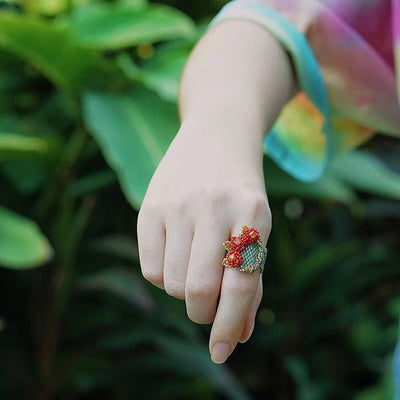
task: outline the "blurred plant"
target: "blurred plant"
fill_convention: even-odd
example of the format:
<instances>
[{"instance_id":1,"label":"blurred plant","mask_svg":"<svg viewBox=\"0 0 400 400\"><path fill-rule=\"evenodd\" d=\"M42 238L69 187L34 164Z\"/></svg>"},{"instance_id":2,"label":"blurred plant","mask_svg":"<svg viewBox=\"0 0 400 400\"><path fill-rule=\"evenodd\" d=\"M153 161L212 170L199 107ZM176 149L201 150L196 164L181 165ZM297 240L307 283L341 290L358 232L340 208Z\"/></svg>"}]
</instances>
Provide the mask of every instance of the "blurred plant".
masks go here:
<instances>
[{"instance_id":1,"label":"blurred plant","mask_svg":"<svg viewBox=\"0 0 400 400\"><path fill-rule=\"evenodd\" d=\"M1 358L0 397L5 398L72 399L94 398L205 399L222 397L232 399L264 398L309 400L351 398L359 400L390 399L392 391L388 361L396 339L400 281L398 240L400 184L399 145L389 139L369 143L369 149L341 155L322 180L307 185L290 178L265 156L266 183L274 214L274 230L270 242L269 270L265 273L265 294L253 339L233 354L228 367L211 364L207 346L207 327L194 326L186 317L183 303L146 284L141 277L135 238L135 222L148 182L180 125L176 105L180 75L190 50L204 31L179 9L142 0L9 0L0 2L0 244L0 275L0 342ZM215 4L207 3L206 13L215 12ZM32 271L11 271L42 266ZM385 164L380 159L379 152L385 152Z\"/></svg>"}]
</instances>

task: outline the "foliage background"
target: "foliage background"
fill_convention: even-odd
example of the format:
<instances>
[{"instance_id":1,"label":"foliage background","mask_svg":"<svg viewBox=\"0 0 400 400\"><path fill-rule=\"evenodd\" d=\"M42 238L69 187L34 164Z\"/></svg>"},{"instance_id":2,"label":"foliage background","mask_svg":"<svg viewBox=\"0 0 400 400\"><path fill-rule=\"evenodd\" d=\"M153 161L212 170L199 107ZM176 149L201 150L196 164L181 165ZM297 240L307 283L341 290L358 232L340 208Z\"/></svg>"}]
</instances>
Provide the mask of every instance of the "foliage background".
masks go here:
<instances>
[{"instance_id":1,"label":"foliage background","mask_svg":"<svg viewBox=\"0 0 400 400\"><path fill-rule=\"evenodd\" d=\"M293 180L265 157L266 182L274 218L274 228L269 244L270 256L264 277L265 295L258 315L255 333L247 344L239 346L226 365L212 365L208 351L209 326L197 326L186 318L184 305L141 279L136 240L136 216L149 179L179 126L176 108L177 90L182 67L191 49L223 1L165 1L163 5L140 0L4 0L0 2L0 367L0 397L6 399L229 399L320 400L325 399L392 400L391 360L397 336L397 319L400 312L399 233L400 205L400 143L389 138L376 137L360 150L341 156L319 182L306 185Z\"/></svg>"}]
</instances>

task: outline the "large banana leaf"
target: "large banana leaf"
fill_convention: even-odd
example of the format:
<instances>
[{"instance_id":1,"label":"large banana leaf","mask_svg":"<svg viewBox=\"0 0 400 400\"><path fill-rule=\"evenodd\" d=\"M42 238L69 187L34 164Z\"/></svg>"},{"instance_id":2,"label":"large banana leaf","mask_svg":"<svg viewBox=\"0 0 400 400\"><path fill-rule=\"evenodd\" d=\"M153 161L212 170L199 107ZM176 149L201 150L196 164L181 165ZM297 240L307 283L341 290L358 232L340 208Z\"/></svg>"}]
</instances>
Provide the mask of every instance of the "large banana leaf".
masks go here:
<instances>
[{"instance_id":1,"label":"large banana leaf","mask_svg":"<svg viewBox=\"0 0 400 400\"><path fill-rule=\"evenodd\" d=\"M47 21L8 12L0 12L0 47L9 52L16 54L35 67L50 80L61 87L71 89L77 89L85 80L95 61L95 55L91 50L85 49L74 43L70 33L67 28Z\"/></svg>"},{"instance_id":2,"label":"large banana leaf","mask_svg":"<svg viewBox=\"0 0 400 400\"><path fill-rule=\"evenodd\" d=\"M176 106L162 101L156 94L139 86L135 91L125 94L116 95L92 92L87 93L83 98L84 110L83 114L86 125L97 141L108 163L116 172L125 195L132 205L138 210L144 197L150 179L177 131L179 127L179 123Z\"/></svg>"},{"instance_id":3,"label":"large banana leaf","mask_svg":"<svg viewBox=\"0 0 400 400\"><path fill-rule=\"evenodd\" d=\"M369 193L400 200L400 174L390 169L385 165L374 155L360 150L346 153L338 157L332 165L332 171L338 178L359 190Z\"/></svg>"},{"instance_id":4,"label":"large banana leaf","mask_svg":"<svg viewBox=\"0 0 400 400\"><path fill-rule=\"evenodd\" d=\"M171 7L158 5L153 5L144 8L140 8L124 3L116 3L114 4L91 4L85 7L80 8L73 15L70 21L70 25L75 33L75 38L78 42L87 46L99 49L117 49L139 44L181 38L188 38L193 36L196 31L195 25L191 19L183 13Z\"/></svg>"},{"instance_id":5,"label":"large banana leaf","mask_svg":"<svg viewBox=\"0 0 400 400\"><path fill-rule=\"evenodd\" d=\"M340 179L331 174L327 174L317 181L310 183L305 183L294 179L276 165L272 160L265 156L264 159L264 172L267 190L268 194L274 197L285 198L294 196L303 199L331 200L338 201L345 203L350 203L356 199L354 191L345 183Z\"/></svg>"},{"instance_id":6,"label":"large banana leaf","mask_svg":"<svg viewBox=\"0 0 400 400\"><path fill-rule=\"evenodd\" d=\"M172 103L177 102L178 98L179 81L185 64L189 55L192 46L186 42L182 41L179 43L169 43L157 49L156 54L140 68L135 65L127 54L121 54L117 59L118 64L127 77L140 82L148 88L156 92L163 99Z\"/></svg>"},{"instance_id":7,"label":"large banana leaf","mask_svg":"<svg viewBox=\"0 0 400 400\"><path fill-rule=\"evenodd\" d=\"M0 266L15 269L25 269L39 266L49 260L52 255L52 250L50 244L35 223L23 217L18 215L3 207L0 207Z\"/></svg>"},{"instance_id":8,"label":"large banana leaf","mask_svg":"<svg viewBox=\"0 0 400 400\"><path fill-rule=\"evenodd\" d=\"M98 142L106 159L111 167L116 171L124 193L132 205L138 209L143 199L152 175L179 127L179 122L175 105L164 102L155 94L139 86L137 89L129 94L117 95L91 92L84 95L84 119L87 126ZM348 203L355 199L355 195L349 187L340 180L333 176L326 176L316 183L310 184L302 183L290 177L281 170L271 161L266 158L264 166L267 188L269 194L277 197L298 196L302 198L325 199L340 201Z\"/></svg>"}]
</instances>

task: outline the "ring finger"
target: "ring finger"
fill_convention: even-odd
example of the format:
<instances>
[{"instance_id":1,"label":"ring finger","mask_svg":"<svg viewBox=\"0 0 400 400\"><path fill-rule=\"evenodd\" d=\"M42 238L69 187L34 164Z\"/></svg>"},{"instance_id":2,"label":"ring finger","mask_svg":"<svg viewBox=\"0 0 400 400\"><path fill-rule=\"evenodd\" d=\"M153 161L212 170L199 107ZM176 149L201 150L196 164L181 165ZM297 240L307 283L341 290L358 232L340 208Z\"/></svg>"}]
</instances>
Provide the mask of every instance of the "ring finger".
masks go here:
<instances>
[{"instance_id":1,"label":"ring finger","mask_svg":"<svg viewBox=\"0 0 400 400\"><path fill-rule=\"evenodd\" d=\"M260 271L255 271L251 274L238 271L237 268L225 268L221 287L220 298L214 323L211 331L210 340L210 349L212 360L217 363L221 363L225 361L234 349L242 334L245 322L248 317L257 292L260 279ZM235 234L241 231L241 226L237 226L233 231ZM262 238L267 237L266 230L265 230L260 232Z\"/></svg>"}]
</instances>

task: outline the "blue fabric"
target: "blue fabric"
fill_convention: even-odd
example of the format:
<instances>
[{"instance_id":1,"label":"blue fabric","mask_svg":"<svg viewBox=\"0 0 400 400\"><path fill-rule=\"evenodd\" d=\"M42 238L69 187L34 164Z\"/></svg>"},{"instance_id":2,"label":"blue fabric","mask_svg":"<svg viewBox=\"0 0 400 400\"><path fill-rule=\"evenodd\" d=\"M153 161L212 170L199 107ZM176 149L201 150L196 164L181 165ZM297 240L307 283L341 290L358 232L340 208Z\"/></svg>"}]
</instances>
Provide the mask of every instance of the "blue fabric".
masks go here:
<instances>
[{"instance_id":1,"label":"blue fabric","mask_svg":"<svg viewBox=\"0 0 400 400\"><path fill-rule=\"evenodd\" d=\"M303 181L313 181L321 177L336 150L330 118L329 105L324 82L317 61L305 36L277 12L263 3L249 0L233 0L225 5L211 22L210 27L228 19L243 19L250 20L268 29L286 49L291 56L301 90L305 92L324 117L323 133L326 137L326 148L324 160L320 162L307 160L293 148L285 144L274 127L266 136L264 142L264 147L266 151L283 169L296 178ZM228 15L233 9L237 15Z\"/></svg>"}]
</instances>

